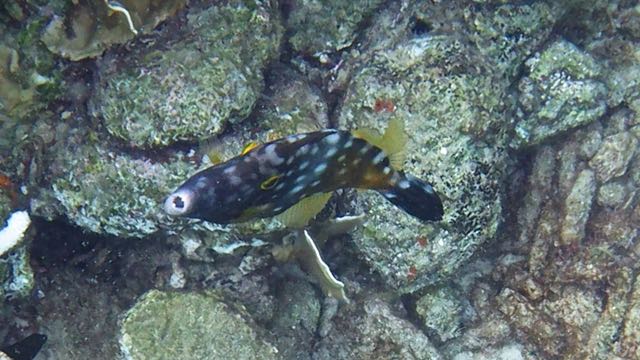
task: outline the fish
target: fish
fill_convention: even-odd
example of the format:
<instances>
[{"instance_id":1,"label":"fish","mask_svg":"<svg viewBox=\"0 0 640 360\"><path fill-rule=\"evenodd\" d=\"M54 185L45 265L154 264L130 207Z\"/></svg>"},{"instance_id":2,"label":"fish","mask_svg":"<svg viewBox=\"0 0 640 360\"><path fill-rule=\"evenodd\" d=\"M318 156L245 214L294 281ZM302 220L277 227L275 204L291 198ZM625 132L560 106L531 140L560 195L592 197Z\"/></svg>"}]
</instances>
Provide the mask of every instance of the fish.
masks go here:
<instances>
[{"instance_id":1,"label":"fish","mask_svg":"<svg viewBox=\"0 0 640 360\"><path fill-rule=\"evenodd\" d=\"M47 340L47 336L43 334L34 333L16 343L0 349L0 358L2 358L2 353L4 353L13 360L31 360L36 357Z\"/></svg>"},{"instance_id":2,"label":"fish","mask_svg":"<svg viewBox=\"0 0 640 360\"><path fill-rule=\"evenodd\" d=\"M373 129L352 130L327 129L291 135L259 145L254 143L247 145L240 155L226 161L216 164L193 175L164 200L164 209L167 215L194 218L221 224L243 222L251 219L278 216L288 227L301 228L323 208L334 190L345 188L367 189L376 191L389 201L409 214L423 221L440 221L444 213L442 201L431 184L402 170L407 139L402 120L391 119L383 136Z\"/></svg>"}]
</instances>

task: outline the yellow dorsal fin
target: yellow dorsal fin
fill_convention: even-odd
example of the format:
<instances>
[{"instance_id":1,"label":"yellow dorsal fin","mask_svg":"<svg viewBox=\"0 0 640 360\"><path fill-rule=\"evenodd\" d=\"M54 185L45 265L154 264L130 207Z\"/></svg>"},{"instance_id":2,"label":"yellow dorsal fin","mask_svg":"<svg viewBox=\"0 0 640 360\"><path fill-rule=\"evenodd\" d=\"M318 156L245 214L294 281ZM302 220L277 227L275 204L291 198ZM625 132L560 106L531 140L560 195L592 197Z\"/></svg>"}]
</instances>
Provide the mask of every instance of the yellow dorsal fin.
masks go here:
<instances>
[{"instance_id":1,"label":"yellow dorsal fin","mask_svg":"<svg viewBox=\"0 0 640 360\"><path fill-rule=\"evenodd\" d=\"M258 146L258 143L256 142L248 142L244 147L241 152L241 155L245 155L246 154Z\"/></svg>"},{"instance_id":2,"label":"yellow dorsal fin","mask_svg":"<svg viewBox=\"0 0 640 360\"><path fill-rule=\"evenodd\" d=\"M390 161L390 165L395 169L398 170L402 168L405 160L405 155L406 145L408 138L404 128L404 123L399 117L395 117L390 120L386 130L382 138L382 148L388 156Z\"/></svg>"},{"instance_id":3,"label":"yellow dorsal fin","mask_svg":"<svg viewBox=\"0 0 640 360\"><path fill-rule=\"evenodd\" d=\"M319 213L324 207L331 196L331 193L317 193L302 200L282 213L275 217L288 228L295 229L300 229L305 227L311 219Z\"/></svg>"},{"instance_id":4,"label":"yellow dorsal fin","mask_svg":"<svg viewBox=\"0 0 640 360\"><path fill-rule=\"evenodd\" d=\"M405 149L408 138L404 129L404 123L400 118L394 117L389 122L384 134L380 135L378 131L374 129L368 128L359 129L352 131L354 137L363 139L375 146L381 148L389 158L391 166L397 170L401 169L404 163L405 157Z\"/></svg>"},{"instance_id":5,"label":"yellow dorsal fin","mask_svg":"<svg viewBox=\"0 0 640 360\"><path fill-rule=\"evenodd\" d=\"M263 190L267 190L272 188L275 186L279 179L282 175L278 174L276 175L271 176L265 180L260 184L260 188Z\"/></svg>"},{"instance_id":6,"label":"yellow dorsal fin","mask_svg":"<svg viewBox=\"0 0 640 360\"><path fill-rule=\"evenodd\" d=\"M383 141L383 137L376 129L370 128L362 128L351 131L354 137L363 139L375 146L381 147Z\"/></svg>"}]
</instances>

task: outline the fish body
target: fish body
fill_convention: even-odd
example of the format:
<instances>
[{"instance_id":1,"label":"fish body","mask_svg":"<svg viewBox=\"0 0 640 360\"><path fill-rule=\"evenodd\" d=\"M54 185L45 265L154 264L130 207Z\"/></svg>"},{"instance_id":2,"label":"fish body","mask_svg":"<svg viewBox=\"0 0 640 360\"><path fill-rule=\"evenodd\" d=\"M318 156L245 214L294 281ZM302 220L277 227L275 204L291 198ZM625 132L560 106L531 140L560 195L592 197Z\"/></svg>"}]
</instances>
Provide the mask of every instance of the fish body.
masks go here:
<instances>
[{"instance_id":1,"label":"fish body","mask_svg":"<svg viewBox=\"0 0 640 360\"><path fill-rule=\"evenodd\" d=\"M327 193L341 188L375 189L392 202L411 214L423 220L440 220L443 213L442 203L430 185L393 167L388 155L383 149L348 131L330 129L326 130L293 135L263 144L225 162L213 166L195 174L165 200L165 211L170 215L193 217L217 223L229 223L277 215L314 194Z\"/></svg>"}]
</instances>

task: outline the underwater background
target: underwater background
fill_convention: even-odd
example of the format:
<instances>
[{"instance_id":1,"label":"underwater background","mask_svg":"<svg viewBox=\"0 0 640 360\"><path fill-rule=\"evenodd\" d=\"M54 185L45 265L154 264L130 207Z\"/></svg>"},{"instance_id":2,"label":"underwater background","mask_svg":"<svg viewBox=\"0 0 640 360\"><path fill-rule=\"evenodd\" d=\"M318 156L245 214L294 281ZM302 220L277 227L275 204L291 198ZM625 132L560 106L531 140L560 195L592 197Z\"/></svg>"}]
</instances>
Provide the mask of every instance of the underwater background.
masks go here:
<instances>
[{"instance_id":1,"label":"underwater background","mask_svg":"<svg viewBox=\"0 0 640 360\"><path fill-rule=\"evenodd\" d=\"M208 1L199 0L1 0L0 7L0 334L0 359L260 359L640 359L640 149L640 4L626 0L509 1L505 0L428 1L248 0ZM372 191L337 190L309 228L322 259L297 250L292 231L273 218L226 225L169 217L162 208L163 200L192 174L211 165L216 156L226 160L241 153L245 145L321 128L384 130L394 118L404 121L408 137L404 170L432 183L445 205L442 221L420 222ZM307 270L323 261L343 286L348 300L328 296L322 279Z\"/></svg>"}]
</instances>

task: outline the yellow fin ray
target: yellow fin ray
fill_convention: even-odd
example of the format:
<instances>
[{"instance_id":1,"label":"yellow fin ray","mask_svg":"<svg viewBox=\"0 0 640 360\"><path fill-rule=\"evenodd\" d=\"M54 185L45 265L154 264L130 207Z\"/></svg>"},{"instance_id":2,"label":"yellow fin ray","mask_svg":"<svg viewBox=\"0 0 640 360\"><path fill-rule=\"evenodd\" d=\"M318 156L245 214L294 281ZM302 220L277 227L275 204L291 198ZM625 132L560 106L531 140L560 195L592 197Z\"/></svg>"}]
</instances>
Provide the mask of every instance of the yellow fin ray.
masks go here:
<instances>
[{"instance_id":1,"label":"yellow fin ray","mask_svg":"<svg viewBox=\"0 0 640 360\"><path fill-rule=\"evenodd\" d=\"M288 228L297 229L304 228L312 218L318 214L324 207L330 198L332 193L317 193L302 200L282 213L275 217Z\"/></svg>"},{"instance_id":2,"label":"yellow fin ray","mask_svg":"<svg viewBox=\"0 0 640 360\"><path fill-rule=\"evenodd\" d=\"M383 138L377 130L372 128L362 128L351 131L354 137L362 139L377 147L381 147L383 142Z\"/></svg>"},{"instance_id":3,"label":"yellow fin ray","mask_svg":"<svg viewBox=\"0 0 640 360\"><path fill-rule=\"evenodd\" d=\"M392 167L397 170L402 169L405 159L405 151L408 138L404 128L404 122L399 118L395 117L390 120L386 130L382 138L382 146L380 146L388 156Z\"/></svg>"},{"instance_id":4,"label":"yellow fin ray","mask_svg":"<svg viewBox=\"0 0 640 360\"><path fill-rule=\"evenodd\" d=\"M248 142L244 147L241 152L241 155L245 155L246 154L258 146L258 143L254 142Z\"/></svg>"}]
</instances>

